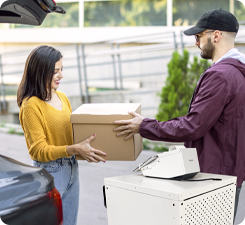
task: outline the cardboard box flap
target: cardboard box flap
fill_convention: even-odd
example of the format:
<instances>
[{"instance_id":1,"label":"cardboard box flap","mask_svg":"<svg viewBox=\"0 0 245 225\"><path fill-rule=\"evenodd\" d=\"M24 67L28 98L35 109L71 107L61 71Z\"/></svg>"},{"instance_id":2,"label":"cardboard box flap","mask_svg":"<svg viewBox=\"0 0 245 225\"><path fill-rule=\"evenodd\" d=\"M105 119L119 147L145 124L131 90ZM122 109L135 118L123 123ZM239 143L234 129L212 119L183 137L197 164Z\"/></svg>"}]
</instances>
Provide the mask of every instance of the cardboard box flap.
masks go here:
<instances>
[{"instance_id":1,"label":"cardboard box flap","mask_svg":"<svg viewBox=\"0 0 245 225\"><path fill-rule=\"evenodd\" d=\"M134 111L136 112L140 106L140 104L138 103L109 103L111 104L103 103L98 103L94 104L84 104L82 105L71 114L84 114L103 115L114 115L112 114L121 115L128 115L128 111Z\"/></svg>"},{"instance_id":2,"label":"cardboard box flap","mask_svg":"<svg viewBox=\"0 0 245 225\"><path fill-rule=\"evenodd\" d=\"M133 111L139 113L141 112L141 105L138 103L112 103L108 104L104 103L99 103L101 104L84 104L74 111L71 115L71 123L84 123L88 124L89 123L110 124L117 120L127 120L132 118L132 116L128 114L128 112Z\"/></svg>"}]
</instances>

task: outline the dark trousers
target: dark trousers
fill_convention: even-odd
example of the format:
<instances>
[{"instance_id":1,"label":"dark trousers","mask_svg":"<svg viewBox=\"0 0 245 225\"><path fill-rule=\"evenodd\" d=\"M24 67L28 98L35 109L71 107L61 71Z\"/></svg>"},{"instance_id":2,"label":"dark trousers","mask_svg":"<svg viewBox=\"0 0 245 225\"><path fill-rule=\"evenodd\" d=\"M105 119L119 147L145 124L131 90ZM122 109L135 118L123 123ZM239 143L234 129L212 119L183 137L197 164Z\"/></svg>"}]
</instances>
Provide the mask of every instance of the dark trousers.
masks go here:
<instances>
[{"instance_id":1,"label":"dark trousers","mask_svg":"<svg viewBox=\"0 0 245 225\"><path fill-rule=\"evenodd\" d=\"M235 201L234 214L234 220L232 221L235 221L235 218L237 211L238 202L240 193L242 186L238 187L236 189Z\"/></svg>"}]
</instances>

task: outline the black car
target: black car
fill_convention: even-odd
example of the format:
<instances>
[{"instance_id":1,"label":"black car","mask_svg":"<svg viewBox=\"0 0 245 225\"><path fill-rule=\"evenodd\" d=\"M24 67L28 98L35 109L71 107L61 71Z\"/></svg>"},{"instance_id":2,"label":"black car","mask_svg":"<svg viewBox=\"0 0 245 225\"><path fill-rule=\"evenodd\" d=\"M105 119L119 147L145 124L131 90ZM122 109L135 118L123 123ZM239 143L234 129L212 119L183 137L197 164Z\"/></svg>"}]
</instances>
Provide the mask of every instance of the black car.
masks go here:
<instances>
[{"instance_id":1,"label":"black car","mask_svg":"<svg viewBox=\"0 0 245 225\"><path fill-rule=\"evenodd\" d=\"M0 155L0 217L5 224L12 225L62 225L63 223L62 204L61 197L54 185L54 178L45 169L31 166L24 164L6 156Z\"/></svg>"},{"instance_id":2,"label":"black car","mask_svg":"<svg viewBox=\"0 0 245 225\"><path fill-rule=\"evenodd\" d=\"M5 224L12 225L59 225L63 224L62 204L61 197L54 185L54 179L45 169L29 166L10 158L0 155L0 225L2 220ZM57 6L55 0L5 0L0 7L0 23L12 23L32 25L40 26L41 25L47 14L55 12L64 14L65 10L61 7Z\"/></svg>"},{"instance_id":3,"label":"black car","mask_svg":"<svg viewBox=\"0 0 245 225\"><path fill-rule=\"evenodd\" d=\"M24 24L37 26L41 25L43 21L48 13L54 13L52 12L64 14L67 12L61 7L56 5L56 2L53 0L7 0L2 3L2 4L0 8L0 23L5 23Z\"/></svg>"}]
</instances>

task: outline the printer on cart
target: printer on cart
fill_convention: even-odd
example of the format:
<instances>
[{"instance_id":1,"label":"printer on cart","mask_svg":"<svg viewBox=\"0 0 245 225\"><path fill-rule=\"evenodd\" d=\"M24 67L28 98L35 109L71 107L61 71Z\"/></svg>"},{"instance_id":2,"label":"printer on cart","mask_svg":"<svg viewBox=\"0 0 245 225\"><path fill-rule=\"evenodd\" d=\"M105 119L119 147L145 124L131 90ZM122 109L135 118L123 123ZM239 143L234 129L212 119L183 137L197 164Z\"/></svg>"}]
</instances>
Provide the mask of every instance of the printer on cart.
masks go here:
<instances>
[{"instance_id":1,"label":"printer on cart","mask_svg":"<svg viewBox=\"0 0 245 225\"><path fill-rule=\"evenodd\" d=\"M186 148L183 146L170 146L169 151L161 153L151 157L143 163L140 164L133 172L142 171L143 175L149 177L162 178L169 179L184 180L192 178L200 171L196 148Z\"/></svg>"}]
</instances>

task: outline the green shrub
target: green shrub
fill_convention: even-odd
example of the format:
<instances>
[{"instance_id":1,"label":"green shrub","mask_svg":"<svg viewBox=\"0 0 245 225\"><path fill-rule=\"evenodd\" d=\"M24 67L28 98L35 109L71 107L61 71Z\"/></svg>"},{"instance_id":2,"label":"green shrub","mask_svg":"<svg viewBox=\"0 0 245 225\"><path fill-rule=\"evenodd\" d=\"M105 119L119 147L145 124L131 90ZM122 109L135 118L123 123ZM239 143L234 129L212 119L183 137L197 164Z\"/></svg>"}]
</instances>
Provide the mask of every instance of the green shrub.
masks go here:
<instances>
[{"instance_id":1,"label":"green shrub","mask_svg":"<svg viewBox=\"0 0 245 225\"><path fill-rule=\"evenodd\" d=\"M168 151L168 147L165 147L156 143L152 142L151 142L148 140L144 140L143 143L143 149L146 150L152 150L158 152L163 152Z\"/></svg>"},{"instance_id":2,"label":"green shrub","mask_svg":"<svg viewBox=\"0 0 245 225\"><path fill-rule=\"evenodd\" d=\"M165 86L162 88L162 92L159 95L161 99L156 117L157 121L166 121L178 117L186 115L188 111L189 104L197 82L200 76L210 65L207 60L201 59L199 62L198 57L195 56L193 62L189 62L189 52L185 49L182 56L177 51L173 53L172 58L168 65L168 75Z\"/></svg>"},{"instance_id":3,"label":"green shrub","mask_svg":"<svg viewBox=\"0 0 245 225\"><path fill-rule=\"evenodd\" d=\"M151 148L149 145L150 141L149 143L149 140L144 140L143 143L143 149L146 150L150 150Z\"/></svg>"},{"instance_id":4,"label":"green shrub","mask_svg":"<svg viewBox=\"0 0 245 225\"><path fill-rule=\"evenodd\" d=\"M153 149L154 151L159 152L165 152L169 150L169 148L163 146L159 146L155 145Z\"/></svg>"}]
</instances>

